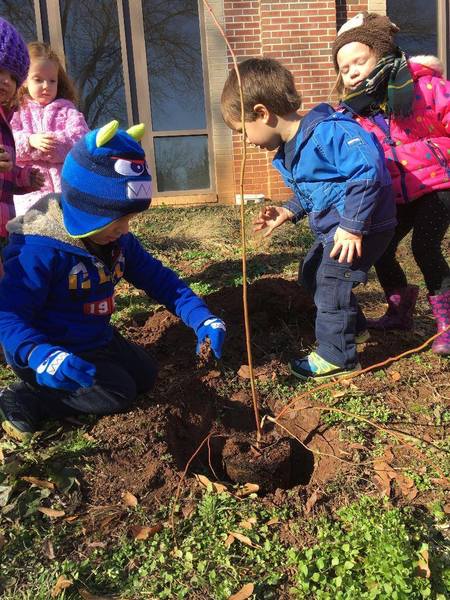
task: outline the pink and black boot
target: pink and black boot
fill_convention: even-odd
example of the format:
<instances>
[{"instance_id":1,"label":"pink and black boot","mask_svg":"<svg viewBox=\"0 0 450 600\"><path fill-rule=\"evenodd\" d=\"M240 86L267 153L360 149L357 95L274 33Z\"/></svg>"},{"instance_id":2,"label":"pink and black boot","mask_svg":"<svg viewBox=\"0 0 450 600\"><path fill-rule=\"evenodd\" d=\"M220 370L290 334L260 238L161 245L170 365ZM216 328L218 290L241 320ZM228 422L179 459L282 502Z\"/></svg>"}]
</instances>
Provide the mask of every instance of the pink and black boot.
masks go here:
<instances>
[{"instance_id":1,"label":"pink and black boot","mask_svg":"<svg viewBox=\"0 0 450 600\"><path fill-rule=\"evenodd\" d=\"M448 290L440 295L430 296L428 297L437 326L438 333L450 326L450 290ZM450 329L434 340L432 347L433 352L442 355L450 355Z\"/></svg>"},{"instance_id":2,"label":"pink and black boot","mask_svg":"<svg viewBox=\"0 0 450 600\"><path fill-rule=\"evenodd\" d=\"M388 305L386 313L381 317L377 319L367 319L367 328L378 330L400 330L407 331L413 329L413 314L417 300L419 290L418 286L412 285L408 285L407 287L385 292Z\"/></svg>"}]
</instances>

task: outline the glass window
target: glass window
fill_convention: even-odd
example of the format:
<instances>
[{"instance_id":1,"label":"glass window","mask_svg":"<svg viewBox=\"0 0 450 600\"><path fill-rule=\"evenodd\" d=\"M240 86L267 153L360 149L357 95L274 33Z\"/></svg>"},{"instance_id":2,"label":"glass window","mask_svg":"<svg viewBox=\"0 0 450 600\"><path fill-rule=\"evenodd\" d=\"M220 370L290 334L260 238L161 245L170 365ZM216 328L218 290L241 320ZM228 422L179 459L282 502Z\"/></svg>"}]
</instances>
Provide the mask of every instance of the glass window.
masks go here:
<instances>
[{"instance_id":1,"label":"glass window","mask_svg":"<svg viewBox=\"0 0 450 600\"><path fill-rule=\"evenodd\" d=\"M122 127L128 127L118 19L117 4L112 0L96 0L93 4L92 0L60 0L61 23L68 74L75 80L80 96L80 109L84 114L91 129L102 125L113 119L118 119Z\"/></svg>"},{"instance_id":2,"label":"glass window","mask_svg":"<svg viewBox=\"0 0 450 600\"><path fill-rule=\"evenodd\" d=\"M34 1L32 0L22 0L19 2L16 0L0 0L0 16L10 22L22 35L26 42L29 42L37 40L37 35L35 18Z\"/></svg>"},{"instance_id":3,"label":"glass window","mask_svg":"<svg viewBox=\"0 0 450 600\"><path fill-rule=\"evenodd\" d=\"M153 131L206 129L204 91L198 9L198 0L143 0L143 13L152 116Z\"/></svg>"},{"instance_id":4,"label":"glass window","mask_svg":"<svg viewBox=\"0 0 450 600\"><path fill-rule=\"evenodd\" d=\"M206 135L199 136L179 136L154 138L156 171L159 192L197 189L206 189L210 187L208 151L208 139Z\"/></svg>"},{"instance_id":5,"label":"glass window","mask_svg":"<svg viewBox=\"0 0 450 600\"><path fill-rule=\"evenodd\" d=\"M438 51L437 26L437 0L429 0L425 3L427 8L424 11L424 0L387 0L387 13L389 17L401 30L396 38L398 44L407 54L411 56L419 54L430 54L437 55Z\"/></svg>"}]
</instances>

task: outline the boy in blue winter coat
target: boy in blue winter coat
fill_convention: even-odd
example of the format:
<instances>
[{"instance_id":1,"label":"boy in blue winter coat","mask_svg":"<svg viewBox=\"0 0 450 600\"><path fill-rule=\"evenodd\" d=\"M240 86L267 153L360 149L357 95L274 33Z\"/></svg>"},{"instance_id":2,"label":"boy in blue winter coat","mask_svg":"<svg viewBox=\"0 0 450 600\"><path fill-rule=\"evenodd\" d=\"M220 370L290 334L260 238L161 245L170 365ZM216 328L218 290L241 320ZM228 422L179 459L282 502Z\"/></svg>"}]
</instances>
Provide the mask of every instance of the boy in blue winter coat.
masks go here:
<instances>
[{"instance_id":1,"label":"boy in blue winter coat","mask_svg":"<svg viewBox=\"0 0 450 600\"><path fill-rule=\"evenodd\" d=\"M133 127L126 132L118 129L118 123L114 121L98 130L91 131L75 144L65 161L62 172L62 194L45 195L28 213L8 223L10 241L4 252L5 275L0 283L0 338L7 360L21 380L0 392L0 414L3 430L19 440L28 440L37 429L41 420L85 413L103 415L127 410L137 394L151 390L157 373L156 364L143 349L123 338L109 323L114 309L114 287L122 277L164 305L197 333L197 353L207 336L216 357L220 359L226 327L175 273L145 251L134 235L129 232L129 222L132 217L148 208L151 201L151 179L143 150L138 142L143 134L143 125Z\"/></svg>"},{"instance_id":2,"label":"boy in blue winter coat","mask_svg":"<svg viewBox=\"0 0 450 600\"><path fill-rule=\"evenodd\" d=\"M383 151L374 137L345 115L335 112L328 104L320 104L301 119L298 113L301 103L292 74L274 59L254 58L240 63L239 70L243 90L245 130L248 141L265 150L278 150L272 163L296 195L283 206L264 207L255 221L255 231L264 231L265 237L287 220L295 223L307 215L316 240L303 262L300 282L313 293L317 313L315 326L318 349L305 357L295 359L290 362L291 373L301 379L339 376L360 369L355 344L368 338L365 318L352 291L357 284L366 282L368 270L383 253L393 235L396 219L390 177L385 165ZM226 123L234 130L241 131L241 109L237 77L234 70L229 73L221 98L222 113Z\"/></svg>"}]
</instances>

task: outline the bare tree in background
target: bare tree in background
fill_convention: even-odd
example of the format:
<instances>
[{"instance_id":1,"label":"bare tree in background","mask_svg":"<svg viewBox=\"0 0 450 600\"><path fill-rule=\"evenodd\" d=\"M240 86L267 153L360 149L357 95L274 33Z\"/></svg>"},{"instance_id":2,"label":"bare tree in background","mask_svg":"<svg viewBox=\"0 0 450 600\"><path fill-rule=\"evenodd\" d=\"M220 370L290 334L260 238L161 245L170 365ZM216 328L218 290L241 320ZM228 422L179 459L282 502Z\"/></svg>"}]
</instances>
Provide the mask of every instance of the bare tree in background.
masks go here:
<instances>
[{"instance_id":1,"label":"bare tree in background","mask_svg":"<svg viewBox=\"0 0 450 600\"><path fill-rule=\"evenodd\" d=\"M37 39L34 4L33 0L0 0L0 16L2 17L14 25L22 35L27 42L33 41Z\"/></svg>"},{"instance_id":2,"label":"bare tree in background","mask_svg":"<svg viewBox=\"0 0 450 600\"><path fill-rule=\"evenodd\" d=\"M117 118L126 124L126 113L122 64L116 2L108 0L96 0L94 11L92 0L60 0L61 22L65 46L66 62L70 76L74 79L80 94L79 108L85 115L90 127L95 127L113 118Z\"/></svg>"}]
</instances>

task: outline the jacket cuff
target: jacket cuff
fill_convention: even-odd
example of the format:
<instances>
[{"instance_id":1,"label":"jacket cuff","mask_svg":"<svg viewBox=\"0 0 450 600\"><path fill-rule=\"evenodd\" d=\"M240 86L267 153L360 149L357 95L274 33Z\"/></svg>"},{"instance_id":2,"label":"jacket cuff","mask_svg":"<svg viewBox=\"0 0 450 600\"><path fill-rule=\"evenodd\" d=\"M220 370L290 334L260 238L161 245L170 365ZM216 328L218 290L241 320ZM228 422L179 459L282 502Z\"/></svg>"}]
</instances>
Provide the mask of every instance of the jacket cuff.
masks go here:
<instances>
[{"instance_id":1,"label":"jacket cuff","mask_svg":"<svg viewBox=\"0 0 450 600\"><path fill-rule=\"evenodd\" d=\"M339 226L343 229L351 233L360 234L364 235L368 233L368 225L364 222L359 221L351 219L341 216Z\"/></svg>"},{"instance_id":2,"label":"jacket cuff","mask_svg":"<svg viewBox=\"0 0 450 600\"><path fill-rule=\"evenodd\" d=\"M29 353L27 358L28 364L35 371L39 366L48 356L54 352L63 349L49 344L40 344L33 347Z\"/></svg>"},{"instance_id":3,"label":"jacket cuff","mask_svg":"<svg viewBox=\"0 0 450 600\"><path fill-rule=\"evenodd\" d=\"M282 205L282 207L288 210L293 213L293 217L291 218L291 222L295 224L299 221L304 217L306 213L297 197L292 197L292 198Z\"/></svg>"}]
</instances>

